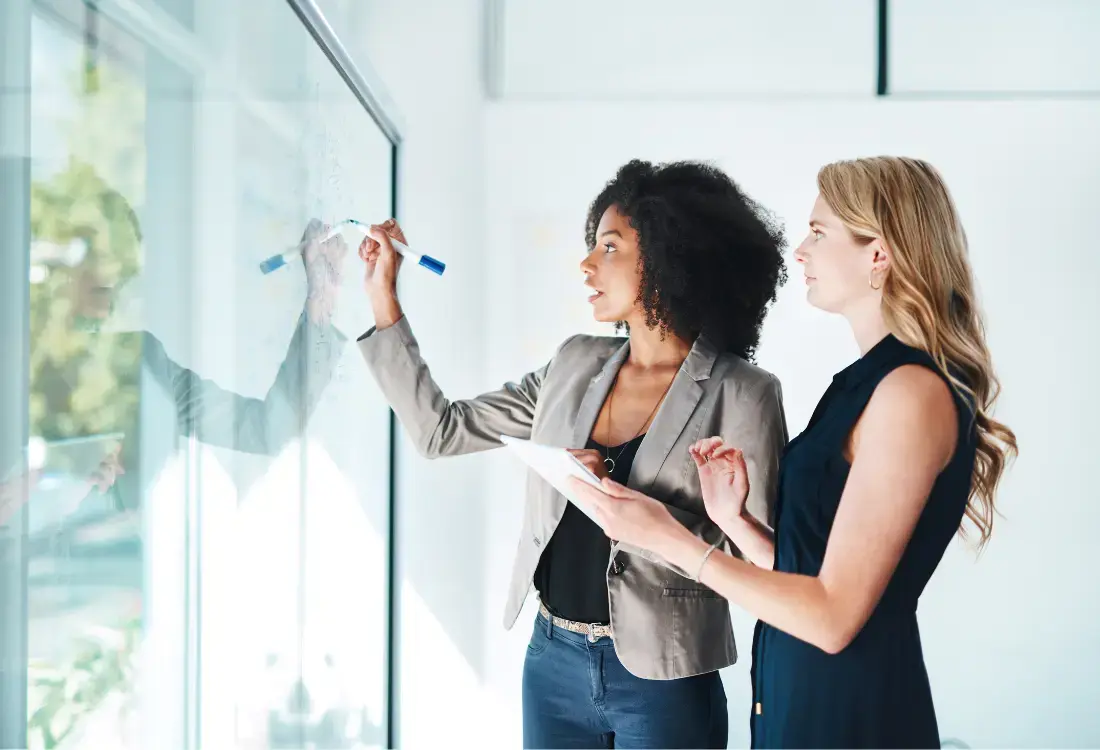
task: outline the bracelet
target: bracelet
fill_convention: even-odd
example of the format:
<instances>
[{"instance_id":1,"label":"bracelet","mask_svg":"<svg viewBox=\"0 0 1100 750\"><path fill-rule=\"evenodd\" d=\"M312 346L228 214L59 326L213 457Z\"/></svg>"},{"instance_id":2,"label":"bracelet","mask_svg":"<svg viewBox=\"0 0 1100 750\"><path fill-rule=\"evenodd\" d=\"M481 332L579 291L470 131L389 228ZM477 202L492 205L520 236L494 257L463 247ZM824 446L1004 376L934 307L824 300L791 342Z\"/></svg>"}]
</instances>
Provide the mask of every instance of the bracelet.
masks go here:
<instances>
[{"instance_id":1,"label":"bracelet","mask_svg":"<svg viewBox=\"0 0 1100 750\"><path fill-rule=\"evenodd\" d=\"M699 582L703 569L711 555L716 549L719 546L720 542L715 542L714 544L710 545L704 554L697 569L697 573L692 577L695 582Z\"/></svg>"}]
</instances>

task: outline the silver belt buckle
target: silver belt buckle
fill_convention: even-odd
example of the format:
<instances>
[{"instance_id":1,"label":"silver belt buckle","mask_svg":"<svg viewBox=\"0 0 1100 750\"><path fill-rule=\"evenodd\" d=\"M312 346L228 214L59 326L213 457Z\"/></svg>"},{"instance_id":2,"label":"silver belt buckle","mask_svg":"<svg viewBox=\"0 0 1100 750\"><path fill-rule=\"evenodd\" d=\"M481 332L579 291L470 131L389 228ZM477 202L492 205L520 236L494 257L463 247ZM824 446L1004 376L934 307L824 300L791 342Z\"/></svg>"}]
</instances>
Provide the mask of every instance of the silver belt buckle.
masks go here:
<instances>
[{"instance_id":1,"label":"silver belt buckle","mask_svg":"<svg viewBox=\"0 0 1100 750\"><path fill-rule=\"evenodd\" d=\"M589 625L589 640L594 643L602 637L611 637L611 630L610 626L604 625Z\"/></svg>"}]
</instances>

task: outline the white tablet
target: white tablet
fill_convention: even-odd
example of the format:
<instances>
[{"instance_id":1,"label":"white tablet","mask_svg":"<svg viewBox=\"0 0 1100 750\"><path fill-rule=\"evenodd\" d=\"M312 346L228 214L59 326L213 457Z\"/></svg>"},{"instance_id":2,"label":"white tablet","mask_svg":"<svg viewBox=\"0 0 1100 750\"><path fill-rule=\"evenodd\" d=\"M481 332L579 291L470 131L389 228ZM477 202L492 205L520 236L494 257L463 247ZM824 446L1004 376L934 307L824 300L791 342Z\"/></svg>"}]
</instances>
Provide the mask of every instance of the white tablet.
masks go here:
<instances>
[{"instance_id":1,"label":"white tablet","mask_svg":"<svg viewBox=\"0 0 1100 750\"><path fill-rule=\"evenodd\" d=\"M522 439L501 435L500 439L508 449L569 500L579 507L582 511L598 524L600 524L593 510L569 488L567 481L569 477L576 477L595 487L602 488L600 480L581 462L564 448L541 445Z\"/></svg>"},{"instance_id":2,"label":"white tablet","mask_svg":"<svg viewBox=\"0 0 1100 750\"><path fill-rule=\"evenodd\" d=\"M124 433L108 433L53 441L44 441L45 451L40 460L42 469L50 473L59 473L66 474L78 480L88 479L97 471L103 461L121 446L124 438Z\"/></svg>"}]
</instances>

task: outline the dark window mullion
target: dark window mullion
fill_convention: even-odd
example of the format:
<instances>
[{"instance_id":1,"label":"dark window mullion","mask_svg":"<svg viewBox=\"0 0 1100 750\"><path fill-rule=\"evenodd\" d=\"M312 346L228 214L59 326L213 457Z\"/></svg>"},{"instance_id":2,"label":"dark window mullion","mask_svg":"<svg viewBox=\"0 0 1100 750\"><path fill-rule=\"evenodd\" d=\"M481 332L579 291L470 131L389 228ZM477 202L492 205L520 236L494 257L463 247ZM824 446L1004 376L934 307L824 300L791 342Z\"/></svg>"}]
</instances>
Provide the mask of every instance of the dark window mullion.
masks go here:
<instances>
[{"instance_id":1,"label":"dark window mullion","mask_svg":"<svg viewBox=\"0 0 1100 750\"><path fill-rule=\"evenodd\" d=\"M878 0L877 19L877 73L876 96L885 96L889 95L888 80L889 67L888 48L889 29L888 24L888 0Z\"/></svg>"}]
</instances>

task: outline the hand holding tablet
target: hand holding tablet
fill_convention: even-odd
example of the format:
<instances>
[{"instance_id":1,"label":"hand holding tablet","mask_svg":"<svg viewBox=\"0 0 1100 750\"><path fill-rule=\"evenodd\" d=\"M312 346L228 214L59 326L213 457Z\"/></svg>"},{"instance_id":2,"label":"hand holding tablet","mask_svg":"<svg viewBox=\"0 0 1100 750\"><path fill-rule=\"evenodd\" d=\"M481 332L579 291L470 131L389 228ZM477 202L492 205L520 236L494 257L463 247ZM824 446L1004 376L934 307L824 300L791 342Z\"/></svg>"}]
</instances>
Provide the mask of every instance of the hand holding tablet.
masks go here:
<instances>
[{"instance_id":1,"label":"hand holding tablet","mask_svg":"<svg viewBox=\"0 0 1100 750\"><path fill-rule=\"evenodd\" d=\"M530 441L501 435L500 439L514 454L569 500L575 504L598 525L599 522L591 508L572 491L567 480L571 477L575 477L597 488L603 488L600 479L566 449L537 444Z\"/></svg>"}]
</instances>

